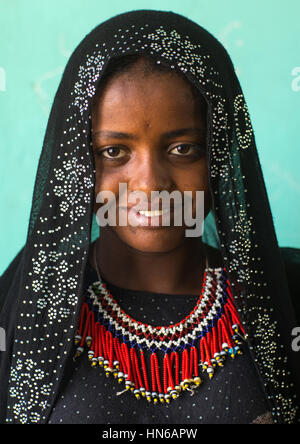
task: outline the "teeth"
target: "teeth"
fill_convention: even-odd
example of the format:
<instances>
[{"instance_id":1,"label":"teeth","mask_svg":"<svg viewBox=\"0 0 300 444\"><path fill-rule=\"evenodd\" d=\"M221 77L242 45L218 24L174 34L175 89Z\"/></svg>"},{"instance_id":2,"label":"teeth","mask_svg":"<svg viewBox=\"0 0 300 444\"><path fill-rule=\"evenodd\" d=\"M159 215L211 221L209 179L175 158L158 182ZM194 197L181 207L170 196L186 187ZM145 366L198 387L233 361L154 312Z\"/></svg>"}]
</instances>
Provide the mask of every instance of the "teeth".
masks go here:
<instances>
[{"instance_id":1,"label":"teeth","mask_svg":"<svg viewBox=\"0 0 300 444\"><path fill-rule=\"evenodd\" d=\"M149 217L155 216L159 216L168 212L168 210L162 210L146 211L140 210L139 213L144 216Z\"/></svg>"}]
</instances>

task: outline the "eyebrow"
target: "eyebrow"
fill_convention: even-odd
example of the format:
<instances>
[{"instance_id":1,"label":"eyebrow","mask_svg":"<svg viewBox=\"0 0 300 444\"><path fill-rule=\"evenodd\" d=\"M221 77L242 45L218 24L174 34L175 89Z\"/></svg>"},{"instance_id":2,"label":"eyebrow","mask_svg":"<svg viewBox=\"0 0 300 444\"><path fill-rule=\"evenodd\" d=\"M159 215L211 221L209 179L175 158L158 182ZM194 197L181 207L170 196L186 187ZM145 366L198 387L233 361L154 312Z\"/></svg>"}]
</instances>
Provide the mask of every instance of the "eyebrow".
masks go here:
<instances>
[{"instance_id":1,"label":"eyebrow","mask_svg":"<svg viewBox=\"0 0 300 444\"><path fill-rule=\"evenodd\" d=\"M112 131L108 130L100 130L93 133L93 137L98 138L104 138L123 139L127 139L132 140L136 139L136 136L132 134L128 133ZM181 128L183 129L178 129L167 132L162 134L163 139L164 138L169 138L182 136L192 134L204 136L206 132L202 129L198 128Z\"/></svg>"}]
</instances>

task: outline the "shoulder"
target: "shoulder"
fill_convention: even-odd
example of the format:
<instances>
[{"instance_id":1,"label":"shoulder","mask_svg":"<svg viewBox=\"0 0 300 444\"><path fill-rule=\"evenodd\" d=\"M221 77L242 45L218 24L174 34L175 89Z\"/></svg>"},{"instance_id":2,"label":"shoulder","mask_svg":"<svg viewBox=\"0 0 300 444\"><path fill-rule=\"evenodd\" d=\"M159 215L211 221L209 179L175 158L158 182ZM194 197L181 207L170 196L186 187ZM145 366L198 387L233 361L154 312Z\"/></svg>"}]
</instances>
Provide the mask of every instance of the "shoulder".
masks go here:
<instances>
[{"instance_id":1,"label":"shoulder","mask_svg":"<svg viewBox=\"0 0 300 444\"><path fill-rule=\"evenodd\" d=\"M281 255L284 265L286 273L290 295L295 312L297 320L300 326L300 249L294 248L285 247L281 247L280 250ZM208 245L209 244L204 244L208 260L210 266L214 267L218 267L223 266L223 262L222 255L219 249L213 247Z\"/></svg>"},{"instance_id":2,"label":"shoulder","mask_svg":"<svg viewBox=\"0 0 300 444\"><path fill-rule=\"evenodd\" d=\"M0 277L0 314L2 308L6 302L9 293L12 285L13 285L17 278L18 274L18 270L22 262L23 252L24 252L24 248L22 248L12 261L4 272Z\"/></svg>"},{"instance_id":3,"label":"shoulder","mask_svg":"<svg viewBox=\"0 0 300 444\"><path fill-rule=\"evenodd\" d=\"M290 294L295 311L297 320L300 325L300 249L294 248L285 248L281 247L280 250L282 259L284 264L287 277Z\"/></svg>"}]
</instances>

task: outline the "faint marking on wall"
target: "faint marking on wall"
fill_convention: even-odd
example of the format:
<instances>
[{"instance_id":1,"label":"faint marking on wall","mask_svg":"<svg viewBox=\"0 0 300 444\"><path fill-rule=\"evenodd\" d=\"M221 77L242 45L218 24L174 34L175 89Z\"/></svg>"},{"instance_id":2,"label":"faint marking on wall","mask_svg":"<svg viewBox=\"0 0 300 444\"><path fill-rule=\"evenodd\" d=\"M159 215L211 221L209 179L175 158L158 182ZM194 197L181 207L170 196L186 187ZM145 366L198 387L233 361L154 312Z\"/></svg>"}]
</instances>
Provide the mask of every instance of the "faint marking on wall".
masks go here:
<instances>
[{"instance_id":1,"label":"faint marking on wall","mask_svg":"<svg viewBox=\"0 0 300 444\"><path fill-rule=\"evenodd\" d=\"M244 41L240 38L236 38L238 37L233 35L236 34L236 31L241 29L242 28L242 24L240 21L236 20L227 24L220 32L218 36L218 38L227 50L228 52L233 46L242 47L243 47L244 43ZM239 67L235 67L236 74L238 75L242 72L241 71Z\"/></svg>"},{"instance_id":2,"label":"faint marking on wall","mask_svg":"<svg viewBox=\"0 0 300 444\"><path fill-rule=\"evenodd\" d=\"M272 164L268 165L268 169L271 173L279 178L281 182L283 182L296 193L300 195L300 185L299 180L294 177L288 170L284 170L278 163L270 163Z\"/></svg>"},{"instance_id":3,"label":"faint marking on wall","mask_svg":"<svg viewBox=\"0 0 300 444\"><path fill-rule=\"evenodd\" d=\"M44 88L44 84L49 80L57 76L63 72L63 67L59 67L55 69L55 70L44 73L41 77L34 81L33 85L33 89L34 91L37 95L40 101L43 111L48 115L50 111L50 95L46 92L46 88Z\"/></svg>"},{"instance_id":4,"label":"faint marking on wall","mask_svg":"<svg viewBox=\"0 0 300 444\"><path fill-rule=\"evenodd\" d=\"M4 68L2 67L0 67L0 91L5 92L6 90L6 73Z\"/></svg>"},{"instance_id":5,"label":"faint marking on wall","mask_svg":"<svg viewBox=\"0 0 300 444\"><path fill-rule=\"evenodd\" d=\"M65 40L64 35L60 33L58 37L58 45L60 54L61 54L67 58L67 59L71 56L72 52L72 51L66 48Z\"/></svg>"},{"instance_id":6,"label":"faint marking on wall","mask_svg":"<svg viewBox=\"0 0 300 444\"><path fill-rule=\"evenodd\" d=\"M43 74L37 79L33 83L33 89L39 99L43 112L48 116L50 111L51 105L51 99L50 95L47 91L47 83L48 81L61 75L64 71L64 67L60 66L50 71L48 71ZM69 49L66 48L65 40L63 34L59 34L58 39L58 52L62 55L67 59L69 58L72 53Z\"/></svg>"},{"instance_id":7,"label":"faint marking on wall","mask_svg":"<svg viewBox=\"0 0 300 444\"><path fill-rule=\"evenodd\" d=\"M300 91L300 67L294 67L291 74L294 78L292 81L292 90L296 92ZM296 75L298 77L295 77Z\"/></svg>"}]
</instances>

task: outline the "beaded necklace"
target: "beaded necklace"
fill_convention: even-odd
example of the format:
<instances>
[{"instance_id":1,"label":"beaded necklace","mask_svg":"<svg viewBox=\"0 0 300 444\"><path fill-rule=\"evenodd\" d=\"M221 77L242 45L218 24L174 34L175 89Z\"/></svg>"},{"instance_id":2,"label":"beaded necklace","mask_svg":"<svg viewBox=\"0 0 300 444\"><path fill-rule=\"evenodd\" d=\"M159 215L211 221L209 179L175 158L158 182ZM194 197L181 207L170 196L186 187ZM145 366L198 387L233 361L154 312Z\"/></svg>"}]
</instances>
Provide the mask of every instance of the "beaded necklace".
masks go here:
<instances>
[{"instance_id":1,"label":"beaded necklace","mask_svg":"<svg viewBox=\"0 0 300 444\"><path fill-rule=\"evenodd\" d=\"M204 273L202 291L193 310L180 322L166 326L153 326L137 321L124 312L102 281L95 259L96 268L99 280L90 285L82 305L75 343L77 347L74 360L84 352L84 347L88 347L88 358L91 362L92 367L102 366L107 377L113 375L120 383L125 382L125 390L117 393L119 395L127 391L132 392L137 399L146 398L148 402L159 403L168 403L187 390L193 396L195 388L201 385L202 379L199 375L199 367L212 378L217 366L222 367L226 356L234 357L242 353L239 346L244 338L245 333L237 312L225 268L206 268Z\"/></svg>"}]
</instances>

